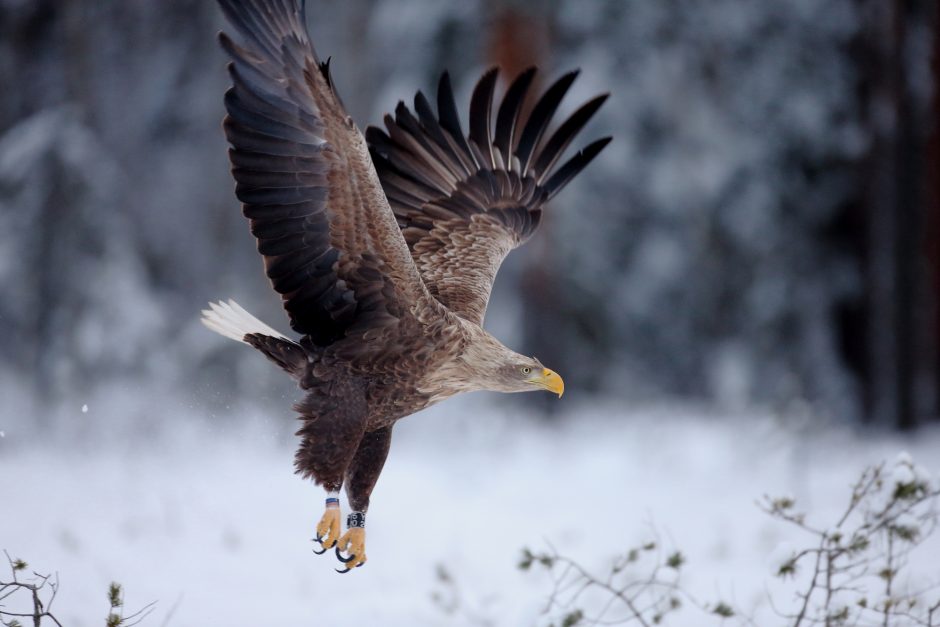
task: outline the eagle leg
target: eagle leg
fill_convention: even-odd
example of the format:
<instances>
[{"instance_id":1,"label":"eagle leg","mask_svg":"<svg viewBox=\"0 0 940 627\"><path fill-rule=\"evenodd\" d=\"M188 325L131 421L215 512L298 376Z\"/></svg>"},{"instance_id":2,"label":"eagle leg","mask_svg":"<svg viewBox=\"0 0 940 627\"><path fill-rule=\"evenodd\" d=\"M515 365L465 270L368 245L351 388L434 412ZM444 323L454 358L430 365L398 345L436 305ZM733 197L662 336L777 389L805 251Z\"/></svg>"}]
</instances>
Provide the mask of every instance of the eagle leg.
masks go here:
<instances>
[{"instance_id":1,"label":"eagle leg","mask_svg":"<svg viewBox=\"0 0 940 627\"><path fill-rule=\"evenodd\" d=\"M313 552L319 555L323 554L329 549L335 546L340 535L341 527L340 519L341 515L338 498L334 497L329 497L326 501L326 508L322 517L317 525L315 541L321 544L322 550L313 549Z\"/></svg>"},{"instance_id":2,"label":"eagle leg","mask_svg":"<svg viewBox=\"0 0 940 627\"><path fill-rule=\"evenodd\" d=\"M359 443L355 454L346 472L345 486L350 505L354 511L347 518L347 531L339 540L336 546L336 557L346 565L346 569L336 571L345 574L352 569L363 565L366 561L365 548L365 514L368 509L370 497L388 454L391 438L392 424L365 433ZM348 553L350 557L343 557L342 552Z\"/></svg>"},{"instance_id":3,"label":"eagle leg","mask_svg":"<svg viewBox=\"0 0 940 627\"><path fill-rule=\"evenodd\" d=\"M305 478L313 479L327 490L326 509L317 525L314 540L320 544L321 550L313 549L314 554L322 554L336 545L342 530L338 494L342 486L345 473L356 452L365 430L367 412L362 385L355 379L330 380L311 389L305 399L295 405L295 410L300 413L303 424L296 434L302 438L301 444L295 456L296 471Z\"/></svg>"}]
</instances>

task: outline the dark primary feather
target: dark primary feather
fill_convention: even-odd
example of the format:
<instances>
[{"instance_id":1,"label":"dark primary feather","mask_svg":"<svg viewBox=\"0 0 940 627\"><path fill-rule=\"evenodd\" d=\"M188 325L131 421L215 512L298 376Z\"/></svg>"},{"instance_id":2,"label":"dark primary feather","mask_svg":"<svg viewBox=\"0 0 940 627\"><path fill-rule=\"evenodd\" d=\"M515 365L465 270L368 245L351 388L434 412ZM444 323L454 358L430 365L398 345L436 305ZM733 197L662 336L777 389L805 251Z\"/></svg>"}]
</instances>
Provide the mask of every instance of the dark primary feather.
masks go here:
<instances>
[{"instance_id":1,"label":"dark primary feather","mask_svg":"<svg viewBox=\"0 0 940 627\"><path fill-rule=\"evenodd\" d=\"M558 192L596 156L610 138L591 143L557 169L555 164L608 96L598 96L575 110L546 141L544 137L561 101L578 73L570 71L553 84L536 102L527 118L523 118L526 97L535 75L535 67L522 72L509 87L497 111L493 130L493 96L499 72L494 67L482 76L471 96L468 136L463 135L449 75L445 72L439 81L436 117L421 91L414 98L414 114L401 102L392 116L385 116L385 131L370 126L365 135L382 184L422 278L431 294L454 312L473 322L482 323L493 280L503 258L532 234L539 224L542 205Z\"/></svg>"},{"instance_id":2,"label":"dark primary feather","mask_svg":"<svg viewBox=\"0 0 940 627\"><path fill-rule=\"evenodd\" d=\"M553 84L538 101L533 109L523 130L515 154L520 162L520 170L523 175L526 173L529 159L556 111L563 97L577 76L578 71L573 71L564 75Z\"/></svg>"},{"instance_id":3,"label":"dark primary feather","mask_svg":"<svg viewBox=\"0 0 940 627\"><path fill-rule=\"evenodd\" d=\"M464 151L466 154L471 152L462 131L457 110L449 73L445 71L442 75L439 82L437 104L438 102L438 117L442 128L449 132L451 136Z\"/></svg>"},{"instance_id":4,"label":"dark primary feather","mask_svg":"<svg viewBox=\"0 0 940 627\"><path fill-rule=\"evenodd\" d=\"M500 151L503 157L504 163L509 163L511 156L511 152L515 146L514 135L527 93L536 72L536 67L531 67L519 74L507 90L499 109L497 117L497 123L494 144Z\"/></svg>"},{"instance_id":5,"label":"dark primary feather","mask_svg":"<svg viewBox=\"0 0 940 627\"><path fill-rule=\"evenodd\" d=\"M561 190L568 183L610 142L612 138L606 137L593 142L580 151L548 179L544 186L546 200L551 198Z\"/></svg>"},{"instance_id":6,"label":"dark primary feather","mask_svg":"<svg viewBox=\"0 0 940 627\"><path fill-rule=\"evenodd\" d=\"M546 143L539 157L534 166L534 171L540 184L544 179L543 174L551 170L571 141L581 130L608 97L608 94L602 94L585 103L564 122Z\"/></svg>"},{"instance_id":7,"label":"dark primary feather","mask_svg":"<svg viewBox=\"0 0 940 627\"><path fill-rule=\"evenodd\" d=\"M485 155L484 167L495 168L493 157L493 147L491 141L490 124L493 95L498 75L497 68L490 68L479 81L473 93L470 108L470 139L475 143L477 148Z\"/></svg>"}]
</instances>

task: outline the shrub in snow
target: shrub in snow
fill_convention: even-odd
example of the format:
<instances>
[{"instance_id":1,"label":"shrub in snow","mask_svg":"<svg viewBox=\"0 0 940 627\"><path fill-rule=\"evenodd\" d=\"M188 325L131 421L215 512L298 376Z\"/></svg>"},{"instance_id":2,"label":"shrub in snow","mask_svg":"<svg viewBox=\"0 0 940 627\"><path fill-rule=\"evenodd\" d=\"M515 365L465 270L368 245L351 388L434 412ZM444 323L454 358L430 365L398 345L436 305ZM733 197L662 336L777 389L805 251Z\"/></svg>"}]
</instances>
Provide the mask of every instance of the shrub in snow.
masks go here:
<instances>
[{"instance_id":1,"label":"shrub in snow","mask_svg":"<svg viewBox=\"0 0 940 627\"><path fill-rule=\"evenodd\" d=\"M850 491L849 499L838 519L827 525L815 524L792 496L765 497L759 506L771 517L792 526L808 536L806 543L781 542L768 557L769 572L792 588L792 595L770 598L770 607L792 627L823 625L827 627L868 625L940 627L940 582L916 581L905 571L911 556L935 530L939 521L940 488L925 469L918 466L903 452L890 467L884 463L865 469ZM627 624L651 625L663 623L669 615L688 606L721 622L731 618L743 625L755 625L754 619L723 601L702 602L684 590L679 576L687 561L680 551L662 551L657 541L632 548L612 561L606 572L596 575L570 557L552 551L536 553L524 548L520 569L544 568L552 574L553 587L545 612L555 615L552 625Z\"/></svg>"},{"instance_id":2,"label":"shrub in snow","mask_svg":"<svg viewBox=\"0 0 940 627\"><path fill-rule=\"evenodd\" d=\"M546 569L552 574L553 588L545 609L547 613L559 614L557 625L568 627L579 625L636 623L642 625L660 624L670 615L689 605L702 612L725 618L735 616L735 610L725 601L704 602L691 595L681 584L681 574L687 560L683 553L674 549L665 550L657 539L631 548L611 561L605 574L596 575L570 557L561 555L555 550L536 553L524 548L518 567L525 571L537 566Z\"/></svg>"},{"instance_id":3,"label":"shrub in snow","mask_svg":"<svg viewBox=\"0 0 940 627\"><path fill-rule=\"evenodd\" d=\"M808 534L812 540L806 547L794 551L773 573L779 577L792 576L795 589L793 599L774 599L774 606L790 625L935 625L940 623L940 594L930 600L930 587L905 577L904 569L912 552L932 533L938 522L937 501L940 494L925 471L915 466L909 455L903 452L889 468L885 463L866 469L852 488L848 503L836 523L825 528L809 522L806 514L799 511L793 499L773 499L766 496L762 506L772 517L795 526Z\"/></svg>"}]
</instances>

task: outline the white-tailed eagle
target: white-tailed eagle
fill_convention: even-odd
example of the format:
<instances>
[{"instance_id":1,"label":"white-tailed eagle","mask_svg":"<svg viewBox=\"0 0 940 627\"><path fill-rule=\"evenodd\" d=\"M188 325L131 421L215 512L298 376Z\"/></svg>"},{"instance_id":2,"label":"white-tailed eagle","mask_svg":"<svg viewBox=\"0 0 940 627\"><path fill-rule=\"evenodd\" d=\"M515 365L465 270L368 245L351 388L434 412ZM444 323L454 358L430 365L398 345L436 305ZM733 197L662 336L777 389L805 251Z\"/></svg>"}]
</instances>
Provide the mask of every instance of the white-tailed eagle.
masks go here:
<instances>
[{"instance_id":1,"label":"white-tailed eagle","mask_svg":"<svg viewBox=\"0 0 940 627\"><path fill-rule=\"evenodd\" d=\"M559 157L607 97L603 94L582 105L550 135L546 129L577 72L562 75L526 112L525 101L536 70L526 70L512 81L495 113L493 98L498 75L496 68L485 73L476 86L470 103L468 135L461 128L449 77L444 72L438 87L436 108L418 91L413 111L401 102L382 130L370 126L364 137L347 113L331 81L328 63L320 63L307 32L302 0L218 0L241 43L220 34L233 84L224 97L228 115L224 122L236 191L273 287L281 296L297 339L288 338L254 318L233 301L213 303L202 320L211 329L256 348L298 381L306 396L294 406L302 421L295 471L323 486L330 493L315 535L324 550L334 547L347 571L366 562L364 521L369 499L385 461L395 421L458 393L479 390L510 392L545 390L562 395L563 379L536 360L510 350L481 327L494 278L504 257L531 236L540 222L543 205L578 174L611 139L590 143L559 167ZM352 511L342 535L338 493L344 485Z\"/></svg>"}]
</instances>

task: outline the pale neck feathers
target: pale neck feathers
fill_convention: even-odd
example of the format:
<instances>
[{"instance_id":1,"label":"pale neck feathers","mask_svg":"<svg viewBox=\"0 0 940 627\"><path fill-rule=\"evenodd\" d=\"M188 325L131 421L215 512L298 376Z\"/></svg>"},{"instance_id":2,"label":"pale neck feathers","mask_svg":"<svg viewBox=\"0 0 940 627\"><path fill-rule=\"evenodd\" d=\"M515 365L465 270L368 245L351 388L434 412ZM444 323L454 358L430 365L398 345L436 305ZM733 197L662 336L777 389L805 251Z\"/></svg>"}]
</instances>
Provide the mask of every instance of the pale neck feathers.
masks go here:
<instances>
[{"instance_id":1,"label":"pale neck feathers","mask_svg":"<svg viewBox=\"0 0 940 627\"><path fill-rule=\"evenodd\" d=\"M479 326L461 319L460 323L466 340L461 351L437 366L425 376L420 387L420 391L431 395L431 405L459 393L484 390L508 392L501 380L500 371L505 365L525 358L512 351Z\"/></svg>"}]
</instances>

